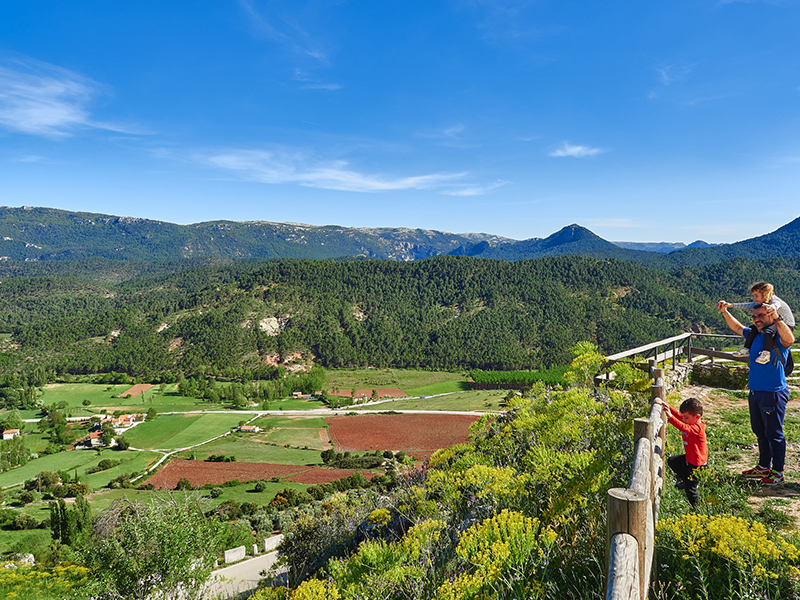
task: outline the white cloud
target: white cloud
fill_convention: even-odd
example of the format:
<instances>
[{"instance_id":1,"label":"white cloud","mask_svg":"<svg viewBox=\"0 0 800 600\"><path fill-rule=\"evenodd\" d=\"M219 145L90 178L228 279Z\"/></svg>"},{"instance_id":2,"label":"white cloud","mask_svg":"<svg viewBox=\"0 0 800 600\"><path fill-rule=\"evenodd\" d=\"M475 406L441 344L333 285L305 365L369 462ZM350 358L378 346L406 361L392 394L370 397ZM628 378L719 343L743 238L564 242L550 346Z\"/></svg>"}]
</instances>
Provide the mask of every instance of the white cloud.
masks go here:
<instances>
[{"instance_id":1,"label":"white cloud","mask_svg":"<svg viewBox=\"0 0 800 600\"><path fill-rule=\"evenodd\" d=\"M491 184L469 186L459 189L445 190L440 193L447 195L464 197L482 195L504 186L511 182L499 180Z\"/></svg>"},{"instance_id":2,"label":"white cloud","mask_svg":"<svg viewBox=\"0 0 800 600\"><path fill-rule=\"evenodd\" d=\"M89 128L131 133L131 129L125 126L97 121L91 117L89 106L101 89L99 84L74 72L51 64L25 58L0 61L0 126L12 131L48 137L69 137L76 129Z\"/></svg>"},{"instance_id":3,"label":"white cloud","mask_svg":"<svg viewBox=\"0 0 800 600\"><path fill-rule=\"evenodd\" d=\"M256 0L238 0L239 5L247 16L251 27L258 37L266 39L284 49L290 57L290 61L296 65L293 71L293 78L300 83L299 89L333 91L341 89L341 84L326 81L314 74L317 70L330 67L331 63L327 53L323 48L322 36L312 34L309 28L314 28L314 20L311 16L315 12L305 10L302 3L257 2ZM315 26L320 29L319 23Z\"/></svg>"},{"instance_id":4,"label":"white cloud","mask_svg":"<svg viewBox=\"0 0 800 600\"><path fill-rule=\"evenodd\" d=\"M43 161L47 159L43 156L37 155L23 155L16 159L15 162L24 163L35 163Z\"/></svg>"},{"instance_id":5,"label":"white cloud","mask_svg":"<svg viewBox=\"0 0 800 600\"><path fill-rule=\"evenodd\" d=\"M436 173L396 178L378 175L362 174L348 167L348 162L341 160L321 160L301 151L273 150L243 150L239 149L205 155L195 155L194 161L233 173L246 180L272 184L295 183L302 186L333 190L363 192L374 192L413 189L428 189L437 188L464 177L467 173Z\"/></svg>"},{"instance_id":6,"label":"white cloud","mask_svg":"<svg viewBox=\"0 0 800 600\"><path fill-rule=\"evenodd\" d=\"M692 64L687 64L685 65L666 65L656 69L660 83L665 86L669 86L677 82L684 81L694 69L696 65Z\"/></svg>"},{"instance_id":7,"label":"white cloud","mask_svg":"<svg viewBox=\"0 0 800 600\"><path fill-rule=\"evenodd\" d=\"M304 70L297 67L294 71L294 79L302 84L299 89L314 89L330 91L335 91L341 89L342 85L335 83L329 83L321 81L317 79Z\"/></svg>"},{"instance_id":8,"label":"white cloud","mask_svg":"<svg viewBox=\"0 0 800 600\"><path fill-rule=\"evenodd\" d=\"M568 144L568 142L563 142L560 148L559 148L548 154L553 157L566 157L581 158L595 156L608 151L602 148L596 148L585 146Z\"/></svg>"}]
</instances>

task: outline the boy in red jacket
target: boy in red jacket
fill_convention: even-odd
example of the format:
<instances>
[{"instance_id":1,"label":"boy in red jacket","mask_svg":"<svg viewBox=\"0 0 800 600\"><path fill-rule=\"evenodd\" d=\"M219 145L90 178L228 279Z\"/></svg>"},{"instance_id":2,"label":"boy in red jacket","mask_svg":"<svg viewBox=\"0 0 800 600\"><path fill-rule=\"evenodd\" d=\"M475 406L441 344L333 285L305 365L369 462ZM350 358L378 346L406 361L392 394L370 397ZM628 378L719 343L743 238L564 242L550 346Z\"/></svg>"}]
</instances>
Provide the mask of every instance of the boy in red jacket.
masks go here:
<instances>
[{"instance_id":1,"label":"boy in red jacket","mask_svg":"<svg viewBox=\"0 0 800 600\"><path fill-rule=\"evenodd\" d=\"M702 422L703 404L696 398L688 398L680 406L679 411L671 407L665 400L656 399L662 406L669 411L669 423L681 431L685 454L672 456L667 461L669 467L683 484L689 502L694 507L698 501L697 481L695 471L706 466L708 455L706 432L706 424Z\"/></svg>"}]
</instances>

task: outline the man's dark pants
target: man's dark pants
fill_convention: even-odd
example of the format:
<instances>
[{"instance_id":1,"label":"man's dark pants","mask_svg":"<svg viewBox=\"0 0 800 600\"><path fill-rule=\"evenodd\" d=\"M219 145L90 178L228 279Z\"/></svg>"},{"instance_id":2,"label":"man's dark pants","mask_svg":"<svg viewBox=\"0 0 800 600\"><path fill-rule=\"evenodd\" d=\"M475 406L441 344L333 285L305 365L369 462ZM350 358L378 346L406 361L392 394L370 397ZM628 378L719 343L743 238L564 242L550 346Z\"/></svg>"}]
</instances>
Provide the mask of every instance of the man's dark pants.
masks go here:
<instances>
[{"instance_id":1,"label":"man's dark pants","mask_svg":"<svg viewBox=\"0 0 800 600\"><path fill-rule=\"evenodd\" d=\"M774 471L783 472L785 463L786 442L783 431L783 427L786 405L789 398L789 391L787 387L777 392L770 392L750 390L749 395L749 406L751 429L758 439L759 455L759 466L766 468L771 467Z\"/></svg>"}]
</instances>

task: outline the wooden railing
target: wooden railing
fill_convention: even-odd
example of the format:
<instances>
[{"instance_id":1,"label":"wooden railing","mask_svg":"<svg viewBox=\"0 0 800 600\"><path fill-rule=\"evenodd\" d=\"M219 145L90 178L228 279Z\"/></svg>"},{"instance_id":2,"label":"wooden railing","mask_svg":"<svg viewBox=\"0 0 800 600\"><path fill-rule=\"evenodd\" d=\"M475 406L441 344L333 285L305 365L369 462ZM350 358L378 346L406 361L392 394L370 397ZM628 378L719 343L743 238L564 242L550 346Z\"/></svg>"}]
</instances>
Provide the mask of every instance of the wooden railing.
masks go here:
<instances>
[{"instance_id":1,"label":"wooden railing","mask_svg":"<svg viewBox=\"0 0 800 600\"><path fill-rule=\"evenodd\" d=\"M678 356L690 363L701 357L719 358L731 361L748 362L749 358L739 359L718 350L693 346L692 340L699 337L743 340L740 336L696 333L690 332L608 356L606 366L629 359L638 367L648 371L652 380L651 391L652 404L648 418L634 420L635 456L628 487L611 489L608 493L607 528L607 577L606 600L642 600L646 598L651 576L655 545L655 530L658 520L661 495L663 489L665 460L664 453L667 418L662 412L662 406L655 402L656 398L665 399L667 385L664 370L657 365L671 359L674 370ZM602 381L611 378L607 373L595 379Z\"/></svg>"},{"instance_id":2,"label":"wooden railing","mask_svg":"<svg viewBox=\"0 0 800 600\"><path fill-rule=\"evenodd\" d=\"M661 405L653 402L648 419L635 419L634 426L635 456L628 488L613 488L608 492L607 537L607 576L606 599L638 600L646 598L649 585L655 546L655 532L664 478L664 451L666 424ZM656 359L650 358L649 365L652 379L651 397L665 399L664 369L656 368Z\"/></svg>"}]
</instances>

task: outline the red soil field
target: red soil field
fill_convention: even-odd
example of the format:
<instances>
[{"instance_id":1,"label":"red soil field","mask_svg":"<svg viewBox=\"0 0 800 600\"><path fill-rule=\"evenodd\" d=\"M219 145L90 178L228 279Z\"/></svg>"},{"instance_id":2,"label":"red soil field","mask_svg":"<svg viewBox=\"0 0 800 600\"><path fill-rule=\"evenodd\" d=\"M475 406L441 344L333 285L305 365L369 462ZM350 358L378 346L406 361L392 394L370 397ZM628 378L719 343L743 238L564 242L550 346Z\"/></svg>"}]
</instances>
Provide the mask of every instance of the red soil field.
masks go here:
<instances>
[{"instance_id":1,"label":"red soil field","mask_svg":"<svg viewBox=\"0 0 800 600\"><path fill-rule=\"evenodd\" d=\"M268 480L274 477L280 477L288 481L305 484L322 484L346 477L356 472L355 470L339 469L329 469L301 466L260 463L231 462L223 463L174 459L170 463L148 479L145 483L151 483L158 489L174 489L181 478L186 478L194 488L207 484L221 484L234 480L244 481L259 480ZM363 475L369 480L377 474L362 471Z\"/></svg>"},{"instance_id":2,"label":"red soil field","mask_svg":"<svg viewBox=\"0 0 800 600\"><path fill-rule=\"evenodd\" d=\"M365 397L369 399L372 397L372 393L374 389L378 398L403 398L409 395L401 389L397 388L356 388L355 393L355 398ZM343 388L334 390L332 389L327 391L328 396L345 397L353 397L353 392L352 388L345 389Z\"/></svg>"},{"instance_id":3,"label":"red soil field","mask_svg":"<svg viewBox=\"0 0 800 600\"><path fill-rule=\"evenodd\" d=\"M468 415L398 414L396 415L363 415L330 417L325 419L329 427L329 434L337 452L380 450L431 451L467 441L469 427L480 417Z\"/></svg>"},{"instance_id":4,"label":"red soil field","mask_svg":"<svg viewBox=\"0 0 800 600\"><path fill-rule=\"evenodd\" d=\"M207 484L221 484L233 480L245 481L256 480L267 480L273 477L282 477L307 471L309 467L302 466L259 463L233 462L222 463L175 459L148 479L145 483L152 483L157 489L174 489L179 479L185 478L195 487Z\"/></svg>"},{"instance_id":5,"label":"red soil field","mask_svg":"<svg viewBox=\"0 0 800 600\"><path fill-rule=\"evenodd\" d=\"M153 384L137 384L135 385L117 396L124 399L127 395L133 398L154 387Z\"/></svg>"}]
</instances>

